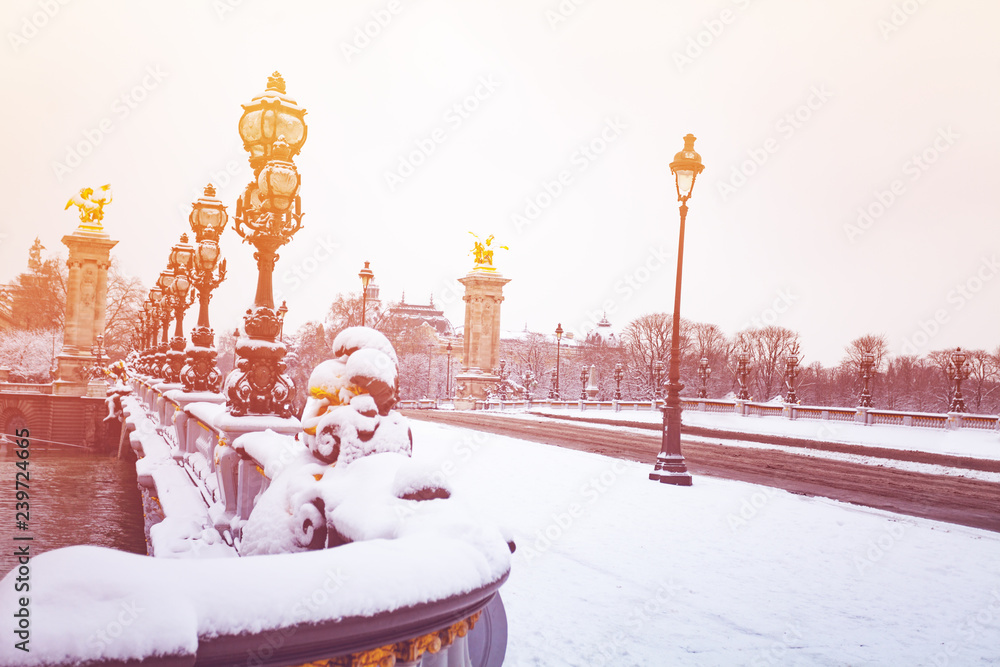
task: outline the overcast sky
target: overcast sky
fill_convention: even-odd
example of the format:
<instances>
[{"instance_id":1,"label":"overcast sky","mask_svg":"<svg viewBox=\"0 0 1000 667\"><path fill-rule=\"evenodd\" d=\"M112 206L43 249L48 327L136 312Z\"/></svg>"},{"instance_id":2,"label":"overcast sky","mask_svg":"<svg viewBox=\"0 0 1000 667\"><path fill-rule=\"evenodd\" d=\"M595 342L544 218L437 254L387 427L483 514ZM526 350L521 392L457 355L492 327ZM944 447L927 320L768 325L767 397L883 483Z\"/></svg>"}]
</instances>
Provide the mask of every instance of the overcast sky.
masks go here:
<instances>
[{"instance_id":1,"label":"overcast sky","mask_svg":"<svg viewBox=\"0 0 1000 667\"><path fill-rule=\"evenodd\" d=\"M706 166L689 203L682 308L685 318L718 323L728 335L753 324L775 323L801 332L804 361L837 362L849 340L867 333L886 333L892 352L924 352L949 346L997 349L1000 294L996 184L1000 109L1000 5L981 2L725 0L714 2L576 0L304 2L181 0L165 2L10 0L3 3L0 85L4 92L0 280L26 269L27 250L36 234L52 252L79 221L63 205L80 187L111 183L115 194L104 221L126 270L151 285L186 223L191 204L211 180L230 209L252 174L237 131L242 104L263 91L269 73L280 70L290 95L308 110L308 139L298 160L305 226L281 252L274 285L289 307L286 330L322 317L336 293L359 289L358 270L369 260L384 299L426 303L431 295L457 326L464 320L456 280L472 267L470 230L511 247L496 254L496 266L508 279L502 313L504 329L587 331L605 310L617 330L639 314L672 309L679 214L668 165L690 131ZM230 228L220 241L232 273L211 303L215 329L233 328L254 296L253 252Z\"/></svg>"}]
</instances>

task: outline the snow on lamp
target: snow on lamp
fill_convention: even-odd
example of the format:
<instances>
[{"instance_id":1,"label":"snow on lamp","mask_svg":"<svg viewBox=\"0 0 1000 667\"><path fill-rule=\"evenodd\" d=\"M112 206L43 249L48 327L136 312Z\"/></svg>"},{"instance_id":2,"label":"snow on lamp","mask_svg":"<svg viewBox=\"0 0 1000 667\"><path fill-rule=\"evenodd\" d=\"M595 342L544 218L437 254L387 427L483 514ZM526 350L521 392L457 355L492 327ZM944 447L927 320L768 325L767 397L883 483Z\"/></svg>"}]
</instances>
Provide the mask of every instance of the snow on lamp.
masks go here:
<instances>
[{"instance_id":1,"label":"snow on lamp","mask_svg":"<svg viewBox=\"0 0 1000 667\"><path fill-rule=\"evenodd\" d=\"M254 177L238 200L233 228L246 241L256 248L258 279L254 303L245 316L244 336L236 344L237 365L227 378L223 390L227 400L227 410L233 415L274 415L290 418L294 386L284 373L286 348L277 338L281 329L281 318L274 307L272 279L278 248L289 242L302 225L301 203L298 195L301 179L293 162L305 141L307 128L304 120L305 110L285 94L285 83L276 72L269 80L267 92L244 105L244 113L239 125L240 134L254 170Z\"/></svg>"}]
</instances>

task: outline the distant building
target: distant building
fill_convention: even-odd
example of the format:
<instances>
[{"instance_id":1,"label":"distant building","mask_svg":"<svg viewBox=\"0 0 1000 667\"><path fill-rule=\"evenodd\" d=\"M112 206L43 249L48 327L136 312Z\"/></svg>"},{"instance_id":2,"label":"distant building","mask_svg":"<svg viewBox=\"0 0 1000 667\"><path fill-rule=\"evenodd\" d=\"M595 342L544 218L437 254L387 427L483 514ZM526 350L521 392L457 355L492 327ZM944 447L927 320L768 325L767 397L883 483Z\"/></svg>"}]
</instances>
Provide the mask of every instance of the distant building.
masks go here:
<instances>
[{"instance_id":1,"label":"distant building","mask_svg":"<svg viewBox=\"0 0 1000 667\"><path fill-rule=\"evenodd\" d=\"M599 337L604 344L610 346L619 346L619 341L618 336L613 332L611 323L608 320L605 313L595 330L588 334L588 338L595 336Z\"/></svg>"},{"instance_id":2,"label":"distant building","mask_svg":"<svg viewBox=\"0 0 1000 667\"><path fill-rule=\"evenodd\" d=\"M422 323L426 323L440 336L454 336L454 328L451 323L444 315L443 311L435 308L432 295L428 305L414 304L405 303L405 292L397 304L391 306L385 311L384 318L398 319L403 324L418 326Z\"/></svg>"}]
</instances>

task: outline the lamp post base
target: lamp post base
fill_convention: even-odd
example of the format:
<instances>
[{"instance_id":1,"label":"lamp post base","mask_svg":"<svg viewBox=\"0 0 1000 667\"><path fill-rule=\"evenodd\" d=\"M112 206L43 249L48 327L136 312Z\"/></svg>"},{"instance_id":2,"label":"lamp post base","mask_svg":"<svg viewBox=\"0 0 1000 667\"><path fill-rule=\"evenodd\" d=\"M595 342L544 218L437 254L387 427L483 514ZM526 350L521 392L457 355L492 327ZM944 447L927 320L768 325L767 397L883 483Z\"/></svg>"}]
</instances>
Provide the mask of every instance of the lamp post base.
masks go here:
<instances>
[{"instance_id":1,"label":"lamp post base","mask_svg":"<svg viewBox=\"0 0 1000 667\"><path fill-rule=\"evenodd\" d=\"M653 481L680 486L692 486L692 477L686 467L683 456L679 456L665 455L661 453L657 458L654 471L649 474L649 479Z\"/></svg>"}]
</instances>

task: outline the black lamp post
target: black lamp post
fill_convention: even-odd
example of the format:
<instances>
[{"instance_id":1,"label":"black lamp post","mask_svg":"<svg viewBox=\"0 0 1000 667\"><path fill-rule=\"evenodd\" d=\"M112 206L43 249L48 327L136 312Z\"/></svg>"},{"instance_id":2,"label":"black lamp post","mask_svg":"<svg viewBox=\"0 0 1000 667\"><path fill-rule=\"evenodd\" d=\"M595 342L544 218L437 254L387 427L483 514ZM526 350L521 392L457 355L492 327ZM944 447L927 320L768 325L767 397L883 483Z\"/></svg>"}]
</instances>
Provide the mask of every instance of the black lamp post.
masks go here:
<instances>
[{"instance_id":1,"label":"black lamp post","mask_svg":"<svg viewBox=\"0 0 1000 667\"><path fill-rule=\"evenodd\" d=\"M859 407L868 408L874 407L870 387L870 383L874 376L875 356L871 353L863 353L861 361L861 375L863 382L863 389L859 401Z\"/></svg>"},{"instance_id":2,"label":"black lamp post","mask_svg":"<svg viewBox=\"0 0 1000 667\"><path fill-rule=\"evenodd\" d=\"M616 391L614 397L616 401L622 400L621 387L621 383L624 377L624 369L622 363L616 363L614 371L614 378L616 382Z\"/></svg>"},{"instance_id":3,"label":"black lamp post","mask_svg":"<svg viewBox=\"0 0 1000 667\"><path fill-rule=\"evenodd\" d=\"M183 318L186 310L190 304L188 297L191 284L190 277L190 266L194 253L194 249L188 242L187 234L182 234L180 241L172 247L168 262L169 270L174 276L168 288L174 310L174 318L175 324L174 335L169 344L170 348L167 354L166 380L170 383L179 383L181 372L185 363L185 355L186 341L183 334Z\"/></svg>"},{"instance_id":4,"label":"black lamp post","mask_svg":"<svg viewBox=\"0 0 1000 667\"><path fill-rule=\"evenodd\" d=\"M186 392L201 391L217 392L221 386L222 376L216 365L217 352L214 346L214 332L210 326L209 303L213 292L226 277L226 259L220 259L219 239L229 218L226 208L217 197L213 186L209 183L205 188L202 197L192 204L189 222L197 244L190 266L192 285L197 291L199 303L198 323L191 331L191 345L187 351L184 365L179 376Z\"/></svg>"},{"instance_id":5,"label":"black lamp post","mask_svg":"<svg viewBox=\"0 0 1000 667\"><path fill-rule=\"evenodd\" d=\"M968 368L964 366L968 356L959 347L951 354L952 374L952 378L955 383L955 391L949 409L950 412L965 413L966 409L961 389L962 380L968 379L970 374Z\"/></svg>"},{"instance_id":6,"label":"black lamp post","mask_svg":"<svg viewBox=\"0 0 1000 667\"><path fill-rule=\"evenodd\" d=\"M561 323L557 323L557 327L555 333L557 340L557 359L554 390L554 399L559 401L560 397L559 385L560 373L560 362L561 342L561 338L564 332L561 326Z\"/></svg>"},{"instance_id":7,"label":"black lamp post","mask_svg":"<svg viewBox=\"0 0 1000 667\"><path fill-rule=\"evenodd\" d=\"M449 341L446 348L447 356L447 364L446 387L446 398L450 399L451 397L450 378L451 380L451 356L453 349L451 342Z\"/></svg>"},{"instance_id":8,"label":"black lamp post","mask_svg":"<svg viewBox=\"0 0 1000 667\"><path fill-rule=\"evenodd\" d=\"M286 374L285 345L275 340L281 329L280 317L274 307L272 279L278 248L289 242L302 225L301 201L298 195L301 179L293 160L306 140L307 128L304 118L306 111L285 94L285 82L276 71L268 80L266 91L245 105L239 124L239 131L255 175L236 204L235 231L256 248L258 279L254 302L244 318L245 337L238 339L236 346L237 365L226 382L227 409L233 416L254 415L275 415L286 418L291 416L295 387Z\"/></svg>"},{"instance_id":9,"label":"black lamp post","mask_svg":"<svg viewBox=\"0 0 1000 667\"><path fill-rule=\"evenodd\" d=\"M707 398L707 383L711 375L712 371L707 357L703 356L700 361L697 373L701 384L698 395L699 398Z\"/></svg>"},{"instance_id":10,"label":"black lamp post","mask_svg":"<svg viewBox=\"0 0 1000 667\"><path fill-rule=\"evenodd\" d=\"M799 403L796 392L796 380L799 371L797 367L799 362L797 348L786 357L785 381L787 392L785 402L789 404L795 404Z\"/></svg>"},{"instance_id":11,"label":"black lamp post","mask_svg":"<svg viewBox=\"0 0 1000 667\"><path fill-rule=\"evenodd\" d=\"M550 373L550 387L548 399L555 400L557 396L556 390L557 374L556 368L553 368Z\"/></svg>"},{"instance_id":12,"label":"black lamp post","mask_svg":"<svg viewBox=\"0 0 1000 667\"><path fill-rule=\"evenodd\" d=\"M364 261L364 268L359 273L363 288L362 291L362 319L361 326L365 326L366 320L366 308L368 287L373 277L373 272L369 267L370 261Z\"/></svg>"},{"instance_id":13,"label":"black lamp post","mask_svg":"<svg viewBox=\"0 0 1000 667\"><path fill-rule=\"evenodd\" d=\"M750 371L749 356L745 351L738 354L737 377L740 389L737 396L738 400L748 401L752 398L749 391L748 380Z\"/></svg>"},{"instance_id":14,"label":"black lamp post","mask_svg":"<svg viewBox=\"0 0 1000 667\"><path fill-rule=\"evenodd\" d=\"M580 377L581 383L581 391L580 400L584 402L587 398L586 389L588 377L588 370L585 363L581 369Z\"/></svg>"},{"instance_id":15,"label":"black lamp post","mask_svg":"<svg viewBox=\"0 0 1000 667\"><path fill-rule=\"evenodd\" d=\"M676 154L670 168L674 175L680 214L679 235L672 329L668 392L663 414L663 433L661 451L658 455L654 471L650 473L650 479L675 485L690 486L693 480L687 470L681 450L680 438L681 420L681 405L679 393L683 386L680 382L680 309L685 223L687 211L687 202L691 195L697 177L704 168L700 155L694 150L695 136L689 134L684 137L684 149Z\"/></svg>"}]
</instances>

